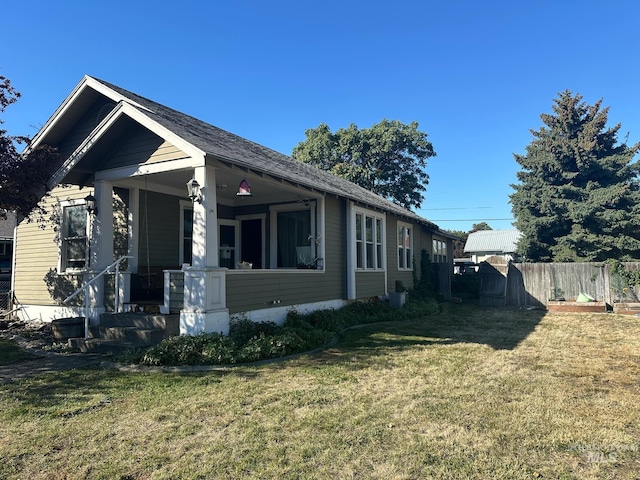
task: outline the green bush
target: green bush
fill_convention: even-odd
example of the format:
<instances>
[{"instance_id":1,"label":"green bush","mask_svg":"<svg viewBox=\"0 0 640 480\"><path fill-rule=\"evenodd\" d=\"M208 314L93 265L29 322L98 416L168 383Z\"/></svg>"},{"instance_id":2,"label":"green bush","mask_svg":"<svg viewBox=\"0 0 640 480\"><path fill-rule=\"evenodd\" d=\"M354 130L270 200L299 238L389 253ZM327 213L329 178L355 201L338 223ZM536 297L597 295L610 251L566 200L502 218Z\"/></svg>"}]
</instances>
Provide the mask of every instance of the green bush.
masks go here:
<instances>
[{"instance_id":1,"label":"green bush","mask_svg":"<svg viewBox=\"0 0 640 480\"><path fill-rule=\"evenodd\" d=\"M349 327L364 324L417 318L437 312L438 305L435 299L427 297L422 293L410 292L409 299L403 308L394 308L384 301L355 302L340 309L329 309L302 314L294 310L290 311L282 328L273 322L253 322L245 318L236 319L231 322L228 336L212 333L171 337L135 356L136 361L144 365L156 366L163 365L200 365L241 363L281 357L314 349L323 345L339 332Z\"/></svg>"}]
</instances>

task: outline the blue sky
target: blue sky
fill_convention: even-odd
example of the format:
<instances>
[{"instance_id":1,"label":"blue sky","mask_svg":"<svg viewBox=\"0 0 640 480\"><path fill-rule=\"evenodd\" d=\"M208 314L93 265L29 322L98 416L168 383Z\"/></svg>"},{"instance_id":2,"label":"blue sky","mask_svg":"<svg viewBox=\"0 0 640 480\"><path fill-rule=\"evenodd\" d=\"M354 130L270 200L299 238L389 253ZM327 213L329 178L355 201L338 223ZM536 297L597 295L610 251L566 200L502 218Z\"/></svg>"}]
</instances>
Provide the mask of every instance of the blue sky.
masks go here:
<instances>
[{"instance_id":1,"label":"blue sky","mask_svg":"<svg viewBox=\"0 0 640 480\"><path fill-rule=\"evenodd\" d=\"M553 99L565 88L582 95L589 105L600 99L609 107L610 125L621 123L620 140L629 132L629 143L640 142L640 93L638 73L640 3L635 1L429 1L256 1L238 0L154 2L112 0L108 2L3 0L1 72L24 96L1 115L8 134L33 136L85 74L100 78L286 154L305 138L304 131L326 122L333 131L353 123L364 129L384 119L419 122L420 130L427 132L437 154L428 164L429 183L420 214L447 229L468 231L474 223L485 221L494 228L511 228L511 210L508 199L519 168L512 153L524 153L532 138L529 130L541 127L540 113L550 113Z\"/></svg>"}]
</instances>

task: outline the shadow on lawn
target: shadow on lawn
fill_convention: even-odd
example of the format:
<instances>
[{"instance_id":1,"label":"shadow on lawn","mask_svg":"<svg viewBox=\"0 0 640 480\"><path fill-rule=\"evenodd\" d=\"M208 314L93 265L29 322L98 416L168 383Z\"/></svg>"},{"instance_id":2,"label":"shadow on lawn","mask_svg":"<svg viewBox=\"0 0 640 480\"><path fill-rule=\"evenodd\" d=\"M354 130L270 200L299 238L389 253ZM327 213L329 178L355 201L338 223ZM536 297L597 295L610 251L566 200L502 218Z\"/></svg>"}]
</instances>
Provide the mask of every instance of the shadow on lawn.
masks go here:
<instances>
[{"instance_id":1,"label":"shadow on lawn","mask_svg":"<svg viewBox=\"0 0 640 480\"><path fill-rule=\"evenodd\" d=\"M345 332L335 349L346 350L353 349L361 351L365 349L374 350L382 348L391 349L411 348L420 345L467 343L485 344L496 350L512 350L529 335L537 326L546 312L541 310L504 309L478 306L471 304L444 304L442 313L416 320L386 324L372 324Z\"/></svg>"}]
</instances>

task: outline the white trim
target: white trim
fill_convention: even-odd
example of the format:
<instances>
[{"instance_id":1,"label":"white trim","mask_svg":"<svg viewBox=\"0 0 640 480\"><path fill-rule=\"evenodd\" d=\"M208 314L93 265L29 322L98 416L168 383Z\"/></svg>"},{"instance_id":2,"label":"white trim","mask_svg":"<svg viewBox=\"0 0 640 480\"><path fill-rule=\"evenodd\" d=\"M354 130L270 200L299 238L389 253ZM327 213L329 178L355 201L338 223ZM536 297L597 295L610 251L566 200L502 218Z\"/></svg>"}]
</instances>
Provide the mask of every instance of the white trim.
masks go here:
<instances>
[{"instance_id":1,"label":"white trim","mask_svg":"<svg viewBox=\"0 0 640 480\"><path fill-rule=\"evenodd\" d=\"M91 221L89 213L86 212L87 219L86 224L86 236L85 267L81 269L63 269L63 261L64 251L63 247L64 241L64 228L65 224L64 219L64 209L67 207L78 206L82 206L86 203L84 199L70 199L68 200L62 200L58 202L60 210L60 217L58 245L58 259L57 270L58 274L73 274L84 273L89 269L90 253Z\"/></svg>"},{"instance_id":2,"label":"white trim","mask_svg":"<svg viewBox=\"0 0 640 480\"><path fill-rule=\"evenodd\" d=\"M185 168L204 165L205 152L151 119L131 104L121 101L92 131L54 174L49 181L50 188L57 185L77 164L92 147L110 128L122 116L127 116L184 152L190 158L183 160L188 164L181 168ZM159 171L157 166L152 167L157 171L150 171L145 173L155 173L177 169L172 160L167 162L157 162L161 165L165 163L171 164L171 169L165 166ZM130 171L133 167L133 171L144 166L136 165L128 168L115 169L115 171ZM110 177L106 175L99 179L110 180L132 175L121 175L117 177ZM98 173L95 178L98 179Z\"/></svg>"},{"instance_id":3,"label":"white trim","mask_svg":"<svg viewBox=\"0 0 640 480\"><path fill-rule=\"evenodd\" d=\"M396 259L398 271L413 271L413 257L415 253L414 248L414 243L415 225L406 222L398 221L396 227L395 243L396 245ZM404 267L400 267L400 261L399 250L400 246L398 243L398 231L401 227L408 228L410 232L409 236L410 244L409 248L411 252L410 265ZM406 260L406 249L404 245L404 235L403 237L403 250Z\"/></svg>"},{"instance_id":4,"label":"white trim","mask_svg":"<svg viewBox=\"0 0 640 480\"><path fill-rule=\"evenodd\" d=\"M234 246L228 248L233 248L233 251L236 253L234 263L231 267L225 267L231 269L235 269L238 262L242 261L241 257L240 234L240 223L238 220L234 220L222 219L218 218L218 228L220 229L221 226L229 226L234 227ZM221 251L224 247L220 244L221 240L219 240L220 246L219 244L218 261L219 266L222 259ZM222 237L219 231L219 239Z\"/></svg>"},{"instance_id":5,"label":"white trim","mask_svg":"<svg viewBox=\"0 0 640 480\"><path fill-rule=\"evenodd\" d=\"M95 177L96 180L114 180L129 177L134 177L180 170L192 169L203 165L203 162L200 162L193 158L187 158L183 159L172 160L147 164L139 164L112 169L107 169L96 172ZM185 189L182 195L184 196Z\"/></svg>"},{"instance_id":6,"label":"white trim","mask_svg":"<svg viewBox=\"0 0 640 480\"><path fill-rule=\"evenodd\" d=\"M184 239L185 241L184 232L184 214L185 210L191 210L193 213L193 203L190 201L181 199L179 202L180 213L179 226L179 263L182 265L186 263L190 263L185 261L184 254ZM192 239L193 237L193 230L192 232Z\"/></svg>"},{"instance_id":7,"label":"white trim","mask_svg":"<svg viewBox=\"0 0 640 480\"><path fill-rule=\"evenodd\" d=\"M266 213L262 213L258 214L238 215L234 218L239 221L240 225L240 238L242 239L242 221L261 220L261 235L262 239L261 250L261 254L262 260L261 269L266 269L266 217L267 217Z\"/></svg>"},{"instance_id":8,"label":"white trim","mask_svg":"<svg viewBox=\"0 0 640 480\"><path fill-rule=\"evenodd\" d=\"M348 200L347 205L346 223L347 233L347 251L346 255L347 259L347 298L351 300L356 299L356 259L357 253L356 246L355 223L354 203Z\"/></svg>"},{"instance_id":9,"label":"white trim","mask_svg":"<svg viewBox=\"0 0 640 480\"><path fill-rule=\"evenodd\" d=\"M310 234L312 238L316 238L316 215L315 208L312 208L311 202L316 203L315 198L307 204L298 202L292 203L273 205L269 205L270 219L270 257L269 264L271 270L298 270L293 268L279 268L277 265L277 213L288 211L301 211L308 210L310 213ZM310 241L312 259L316 257L316 248L315 241Z\"/></svg>"},{"instance_id":10,"label":"white trim","mask_svg":"<svg viewBox=\"0 0 640 480\"><path fill-rule=\"evenodd\" d=\"M353 238L354 250L356 243L356 214L360 214L363 216L362 221L363 236L362 237L363 246L362 251L362 268L357 268L357 248L354 253L354 261L355 270L361 272L376 272L387 271L387 254L386 249L387 223L385 213L368 209L358 206L353 206L351 214L353 215ZM372 225L374 237L373 244L374 264L373 268L367 268L366 245L366 217L370 217L374 220ZM377 264L377 252L376 219L381 219L381 233L382 239L381 246L382 252L381 266Z\"/></svg>"}]
</instances>

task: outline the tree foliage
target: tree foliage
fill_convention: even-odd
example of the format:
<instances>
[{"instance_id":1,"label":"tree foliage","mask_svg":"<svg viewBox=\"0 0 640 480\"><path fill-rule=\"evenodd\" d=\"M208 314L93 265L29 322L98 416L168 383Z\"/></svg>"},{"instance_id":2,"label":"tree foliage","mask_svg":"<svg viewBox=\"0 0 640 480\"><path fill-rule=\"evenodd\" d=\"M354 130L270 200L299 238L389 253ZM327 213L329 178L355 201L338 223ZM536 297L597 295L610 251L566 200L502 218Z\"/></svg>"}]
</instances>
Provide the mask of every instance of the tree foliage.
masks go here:
<instances>
[{"instance_id":1,"label":"tree foliage","mask_svg":"<svg viewBox=\"0 0 640 480\"><path fill-rule=\"evenodd\" d=\"M436 155L426 133L419 131L417 122L406 124L385 119L369 128L360 129L354 124L333 133L326 124L322 123L317 128L305 130L306 139L294 147L292 157L331 172L349 180L406 208L419 207L423 200L422 192L426 191L428 176L425 170L427 159Z\"/></svg>"},{"instance_id":2,"label":"tree foliage","mask_svg":"<svg viewBox=\"0 0 640 480\"><path fill-rule=\"evenodd\" d=\"M21 217L26 217L32 212L46 213L39 204L41 199L48 191L47 182L55 167L58 157L56 149L45 145L33 149L29 148L29 138L24 136L9 136L6 130L0 128L0 215L5 216L7 211L14 211ZM8 106L14 103L20 98L20 94L6 77L0 76L0 113L3 113ZM17 146L22 144L28 146L22 155L18 153ZM0 118L0 126L4 123Z\"/></svg>"},{"instance_id":3,"label":"tree foliage","mask_svg":"<svg viewBox=\"0 0 640 480\"><path fill-rule=\"evenodd\" d=\"M544 126L532 132L534 139L526 148L526 155L514 154L515 159L522 168L517 174L518 183L512 186L515 191L510 197L516 227L524 234L518 245L520 254L530 261L603 261L609 259L625 260L640 257L640 189L638 181L639 166L632 159L640 148L640 144L630 146L618 143L617 136L620 126L607 127L608 107L602 109L602 99L590 106L584 103L581 96L566 90L554 100L553 113L540 115Z\"/></svg>"}]
</instances>

